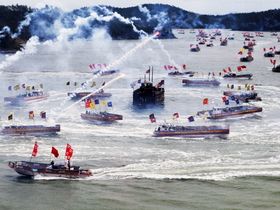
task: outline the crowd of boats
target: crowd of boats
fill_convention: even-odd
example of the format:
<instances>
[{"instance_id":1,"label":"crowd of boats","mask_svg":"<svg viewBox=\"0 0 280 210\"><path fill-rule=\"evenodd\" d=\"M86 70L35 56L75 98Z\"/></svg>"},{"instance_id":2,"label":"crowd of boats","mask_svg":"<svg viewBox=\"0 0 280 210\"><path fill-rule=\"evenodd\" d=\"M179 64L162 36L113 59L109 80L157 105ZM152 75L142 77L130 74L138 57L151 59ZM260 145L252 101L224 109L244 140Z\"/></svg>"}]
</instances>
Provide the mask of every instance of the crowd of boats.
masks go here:
<instances>
[{"instance_id":1,"label":"crowd of boats","mask_svg":"<svg viewBox=\"0 0 280 210\"><path fill-rule=\"evenodd\" d=\"M225 91L221 97L226 106L216 107L200 111L188 118L190 123L200 118L210 120L216 120L240 116L262 112L262 108L247 103L252 102L256 102L262 100L258 95L252 86L246 87L246 91ZM80 100L83 104L86 111L80 114L80 118L91 121L105 121L110 122L119 120L123 120L123 116L108 110L112 106L112 102L106 102L103 98L110 98L112 94L104 91L102 87L105 83L96 91L71 91L66 94L72 100ZM41 175L43 176L74 177L86 177L92 175L89 169L82 169L78 166L70 166L70 162L58 165L53 163L47 164L28 161L12 161L7 165L21 175L32 176ZM227 138L230 133L230 126L221 124L219 125L180 125L172 123L165 123L157 125L152 134L159 137L174 136L179 136L193 138L210 138L214 137ZM153 76L153 68L149 68L145 73L144 80L139 80L132 84L133 89L132 98L132 104L139 108L146 108L150 105L155 106L164 105L165 96L164 79L154 85ZM183 77L182 82L184 86L195 85L210 87L208 86L219 86L221 83L221 78L226 79L251 79L254 74L248 73L240 73L247 66L241 65L236 67L238 72L232 71L230 67L221 71L216 77L214 73L210 73L203 77L198 77L198 72L190 71L186 71L185 67L168 68L168 75ZM59 124L53 126L35 125L14 125L5 126L0 132L4 135L31 135L35 136L42 135L50 135L57 134L61 129ZM15 96L5 97L3 101L14 103L27 101L47 99L50 95L41 89L33 89L27 93ZM198 52L202 49L198 46L206 43L206 35L200 30L198 36L203 36L203 39L198 39L199 43L191 46L191 52ZM250 53L245 57L240 58L240 61L253 61L252 52L255 44L255 40L246 46L244 44L243 48L250 49ZM92 74L101 76L114 74L121 72L118 70L113 70L103 71L99 70ZM226 46L229 40L235 39L232 34L229 38L220 39L220 46ZM277 72L280 66L276 66L276 60L270 60L274 66L272 71ZM151 122L156 123L155 114L149 115ZM102 111L96 111L96 106L102 106L106 109ZM217 32L210 38L213 39L222 34ZM209 98L203 99L203 104L208 104ZM13 113L8 116L9 121L13 121ZM34 118L33 112L28 114L30 119ZM236 105L230 105L229 101L234 101ZM145 79L148 72L150 79ZM176 113L175 118L179 118L178 112ZM134 89L136 84L140 86ZM68 81L66 85L71 85ZM46 118L46 114L42 117L42 118ZM247 38L248 34L243 36ZM11 90L11 86L7 89ZM240 54L242 55L243 49Z\"/></svg>"}]
</instances>

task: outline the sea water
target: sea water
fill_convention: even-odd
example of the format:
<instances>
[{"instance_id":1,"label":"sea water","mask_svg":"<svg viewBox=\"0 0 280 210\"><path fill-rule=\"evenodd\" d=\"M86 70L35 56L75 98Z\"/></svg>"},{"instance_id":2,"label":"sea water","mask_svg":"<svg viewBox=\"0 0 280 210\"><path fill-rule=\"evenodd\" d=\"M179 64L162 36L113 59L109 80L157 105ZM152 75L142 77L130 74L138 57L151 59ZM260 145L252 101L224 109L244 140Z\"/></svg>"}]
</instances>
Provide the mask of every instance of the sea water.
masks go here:
<instances>
[{"instance_id":1,"label":"sea water","mask_svg":"<svg viewBox=\"0 0 280 210\"><path fill-rule=\"evenodd\" d=\"M76 41L60 44L40 44L22 54L9 55L13 60L4 55L0 57L5 66L1 68L1 107L0 111L2 126L13 124L61 124L61 131L57 136L41 137L18 137L0 136L0 209L137 209L279 209L280 181L280 166L279 107L280 75L271 71L272 66L270 59L263 56L263 48L280 47L280 43L268 32L262 37L255 37L256 45L253 53L254 61L241 64L239 52L243 47L244 38L242 32L222 31L223 39L234 32L235 40L229 40L227 46L220 46L219 36L214 42L214 47L200 46L201 52L190 52L190 44L197 44L196 37L187 30L185 34L175 34L178 39L160 40L153 39L141 45L146 40L94 41ZM60 156L57 161L63 160L66 144L71 144L74 151L72 159L74 164L92 170L93 176L83 179L73 179L37 177L30 179L21 176L7 166L9 161L30 160L35 140L39 143L38 154L31 160L39 162L52 162L51 147L58 149ZM236 118L212 121L195 118L195 122L189 123L188 117L199 111L209 109L217 105L222 106L223 91L229 91L228 84L241 87L245 91L245 84L253 85L262 101L251 103L264 108L262 112ZM82 120L80 116L86 109L67 97L67 93L79 89L93 91L114 79L119 75L96 76L92 73L105 64L111 65L111 70L118 69L124 75L104 88L105 92L113 93L111 97L104 100L113 104L112 108L108 107L106 111L123 115L123 120L111 123L95 123ZM153 130L163 122L185 125L217 124L230 125L230 134L228 139L192 139L184 137L153 137ZM135 83L134 89L139 87L138 80L150 79L155 84L164 79L165 97L164 105L145 109L137 109L132 106L132 92L131 84ZM189 76L168 76L169 71L164 69L164 65L177 66L181 72L183 63L187 66L187 71L197 72L194 77L208 77L209 72L222 82L219 87L206 87L184 86L181 80ZM26 93L24 89L8 91L8 86L23 85L39 88L40 83L51 96L45 100L33 101L14 105L4 101L4 97ZM239 65L247 65L242 73L253 73L252 80L223 79L217 75L230 67L235 71ZM47 112L47 121L40 119L40 111ZM151 123L148 116L152 113L156 116L156 123ZM7 121L7 115L13 112L14 122ZM29 119L29 111L33 111L35 115L34 121ZM149 68L153 70L153 77L145 73ZM172 117L175 112L180 116L175 122ZM96 111L103 111L106 107L96 106ZM204 98L209 98L209 104L203 105ZM86 82L90 83L82 89L81 84ZM95 81L97 87L88 87ZM96 69L88 68L94 63ZM73 86L76 81L79 86ZM274 59L279 60L278 54Z\"/></svg>"}]
</instances>

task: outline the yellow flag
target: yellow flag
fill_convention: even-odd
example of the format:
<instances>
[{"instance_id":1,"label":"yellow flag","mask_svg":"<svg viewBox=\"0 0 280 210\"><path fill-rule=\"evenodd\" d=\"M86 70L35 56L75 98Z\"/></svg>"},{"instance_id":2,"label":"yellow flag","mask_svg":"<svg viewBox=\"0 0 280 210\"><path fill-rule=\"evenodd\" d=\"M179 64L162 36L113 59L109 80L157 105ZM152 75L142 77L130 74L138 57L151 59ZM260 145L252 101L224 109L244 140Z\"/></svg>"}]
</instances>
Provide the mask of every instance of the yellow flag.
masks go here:
<instances>
[{"instance_id":1,"label":"yellow flag","mask_svg":"<svg viewBox=\"0 0 280 210\"><path fill-rule=\"evenodd\" d=\"M247 88L248 84L245 84L245 88Z\"/></svg>"},{"instance_id":2,"label":"yellow flag","mask_svg":"<svg viewBox=\"0 0 280 210\"><path fill-rule=\"evenodd\" d=\"M243 48L242 47L241 52L244 52L246 50Z\"/></svg>"},{"instance_id":3,"label":"yellow flag","mask_svg":"<svg viewBox=\"0 0 280 210\"><path fill-rule=\"evenodd\" d=\"M91 86L89 87L93 87L96 86L96 82L93 82Z\"/></svg>"},{"instance_id":4,"label":"yellow flag","mask_svg":"<svg viewBox=\"0 0 280 210\"><path fill-rule=\"evenodd\" d=\"M231 85L227 84L227 88L230 88L230 86Z\"/></svg>"},{"instance_id":5,"label":"yellow flag","mask_svg":"<svg viewBox=\"0 0 280 210\"><path fill-rule=\"evenodd\" d=\"M106 106L106 104L107 106L106 101L102 100L104 101L101 101L101 105Z\"/></svg>"},{"instance_id":6,"label":"yellow flag","mask_svg":"<svg viewBox=\"0 0 280 210\"><path fill-rule=\"evenodd\" d=\"M247 86L247 90L249 91L250 90L250 86Z\"/></svg>"},{"instance_id":7,"label":"yellow flag","mask_svg":"<svg viewBox=\"0 0 280 210\"><path fill-rule=\"evenodd\" d=\"M92 101L90 104L90 108L95 108L95 105Z\"/></svg>"},{"instance_id":8,"label":"yellow flag","mask_svg":"<svg viewBox=\"0 0 280 210\"><path fill-rule=\"evenodd\" d=\"M30 86L28 86L27 85L26 90L30 90Z\"/></svg>"},{"instance_id":9,"label":"yellow flag","mask_svg":"<svg viewBox=\"0 0 280 210\"><path fill-rule=\"evenodd\" d=\"M241 86L238 86L238 90L241 90Z\"/></svg>"},{"instance_id":10,"label":"yellow flag","mask_svg":"<svg viewBox=\"0 0 280 210\"><path fill-rule=\"evenodd\" d=\"M40 87L43 88L43 84L40 84Z\"/></svg>"}]
</instances>

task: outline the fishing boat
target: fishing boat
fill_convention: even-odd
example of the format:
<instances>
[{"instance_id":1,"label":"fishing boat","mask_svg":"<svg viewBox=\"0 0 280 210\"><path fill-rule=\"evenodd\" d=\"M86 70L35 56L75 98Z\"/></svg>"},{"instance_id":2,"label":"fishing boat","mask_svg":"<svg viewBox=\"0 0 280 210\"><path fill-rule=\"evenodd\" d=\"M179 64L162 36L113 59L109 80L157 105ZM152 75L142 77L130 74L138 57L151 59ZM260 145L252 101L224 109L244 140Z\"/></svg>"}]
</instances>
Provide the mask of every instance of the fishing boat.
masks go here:
<instances>
[{"instance_id":1,"label":"fishing boat","mask_svg":"<svg viewBox=\"0 0 280 210\"><path fill-rule=\"evenodd\" d=\"M99 98L110 97L113 95L110 93L106 93L102 91L94 93L90 92L86 92L86 91L84 92L72 92L74 93L70 92L66 94L70 97L71 97L72 100L78 100L89 95L90 95L89 98Z\"/></svg>"},{"instance_id":2,"label":"fishing boat","mask_svg":"<svg viewBox=\"0 0 280 210\"><path fill-rule=\"evenodd\" d=\"M232 78L236 79L239 78L252 79L250 78L254 75L250 74L238 74L233 72L229 72L225 74L224 74L223 78Z\"/></svg>"},{"instance_id":3,"label":"fishing boat","mask_svg":"<svg viewBox=\"0 0 280 210\"><path fill-rule=\"evenodd\" d=\"M246 92L230 91L226 91L222 93L226 96L233 97L234 97L234 98L239 100L240 101L247 102L245 103L252 101L262 101L261 97L258 97L258 93L254 92Z\"/></svg>"},{"instance_id":4,"label":"fishing boat","mask_svg":"<svg viewBox=\"0 0 280 210\"><path fill-rule=\"evenodd\" d=\"M214 78L212 79L196 78L194 79L183 79L182 82L183 83L186 85L190 85L194 86L198 85L199 86L219 86L221 82Z\"/></svg>"},{"instance_id":5,"label":"fishing boat","mask_svg":"<svg viewBox=\"0 0 280 210\"><path fill-rule=\"evenodd\" d=\"M160 137L169 136L181 136L193 138L214 137L227 138L229 134L230 131L229 126L183 126L167 124L163 124L154 130L154 136Z\"/></svg>"},{"instance_id":6,"label":"fishing boat","mask_svg":"<svg viewBox=\"0 0 280 210\"><path fill-rule=\"evenodd\" d=\"M194 48L192 43L190 46L190 51L193 52L199 52L200 50L200 48L197 43Z\"/></svg>"},{"instance_id":7,"label":"fishing boat","mask_svg":"<svg viewBox=\"0 0 280 210\"><path fill-rule=\"evenodd\" d=\"M70 159L72 157L73 151L71 145L67 144L66 151L65 155L67 155L67 160L54 163L52 160L50 164L34 162L31 162L31 158L36 156L38 149L38 145L36 141L34 147L29 163L28 161L9 161L8 165L11 169L15 170L18 174L30 177L34 177L39 175L45 177L53 177L76 178L81 178L88 177L92 175L92 173L90 169L83 169L79 166L72 166ZM59 156L58 152L53 146L51 152L57 157Z\"/></svg>"},{"instance_id":8,"label":"fishing boat","mask_svg":"<svg viewBox=\"0 0 280 210\"><path fill-rule=\"evenodd\" d=\"M99 76L110 75L115 73L119 73L121 71L119 70L108 70L102 71L104 70L99 70L92 73L95 75L101 75Z\"/></svg>"},{"instance_id":9,"label":"fishing boat","mask_svg":"<svg viewBox=\"0 0 280 210\"><path fill-rule=\"evenodd\" d=\"M162 86L164 85L164 80L161 80L158 84L154 86L153 83L153 79L152 81L146 81L148 80L144 79L144 82L141 83L141 86L133 91L133 105L137 107L145 107L148 105L163 105L165 96L165 90ZM150 73L151 73L150 69L145 72L148 73L149 73L149 80L150 80ZM153 69L152 71L152 79L153 77Z\"/></svg>"},{"instance_id":10,"label":"fishing boat","mask_svg":"<svg viewBox=\"0 0 280 210\"><path fill-rule=\"evenodd\" d=\"M11 168L15 170L18 174L26 176L33 177L39 175L45 177L54 177L75 178L79 178L88 177L92 175L92 174L91 170L87 169L83 169L79 166L72 166L68 168L64 166L66 165L61 162L60 163L53 166L52 165L52 164L41 163L22 161L10 161L8 165Z\"/></svg>"},{"instance_id":11,"label":"fishing boat","mask_svg":"<svg viewBox=\"0 0 280 210\"><path fill-rule=\"evenodd\" d=\"M185 72L173 71L175 72L169 72L168 75L171 76L178 76L187 75L192 76L196 73L191 71Z\"/></svg>"},{"instance_id":12,"label":"fishing boat","mask_svg":"<svg viewBox=\"0 0 280 210\"><path fill-rule=\"evenodd\" d=\"M275 53L271 51L264 53L264 57L275 57Z\"/></svg>"},{"instance_id":13,"label":"fishing boat","mask_svg":"<svg viewBox=\"0 0 280 210\"><path fill-rule=\"evenodd\" d=\"M255 59L251 56L253 55L249 55L245 57L241 57L240 60L242 62L250 62L254 60Z\"/></svg>"},{"instance_id":14,"label":"fishing boat","mask_svg":"<svg viewBox=\"0 0 280 210\"><path fill-rule=\"evenodd\" d=\"M272 72L280 72L280 65L276 66L272 68Z\"/></svg>"},{"instance_id":15,"label":"fishing boat","mask_svg":"<svg viewBox=\"0 0 280 210\"><path fill-rule=\"evenodd\" d=\"M204 115L204 116L206 115L208 119L221 119L229 117L242 116L240 115L250 114L258 112L262 112L262 108L248 105L242 105L240 106L225 107L219 108L215 108L215 107L211 110L205 110L197 112L198 117L199 116Z\"/></svg>"},{"instance_id":16,"label":"fishing boat","mask_svg":"<svg viewBox=\"0 0 280 210\"><path fill-rule=\"evenodd\" d=\"M110 113L109 113L105 111L101 111L96 113L94 112L86 111L86 112L81 114L81 118L92 121L110 121L123 120L123 116L118 114Z\"/></svg>"},{"instance_id":17,"label":"fishing boat","mask_svg":"<svg viewBox=\"0 0 280 210\"><path fill-rule=\"evenodd\" d=\"M54 126L32 125L17 125L5 126L1 131L1 133L5 135L16 136L24 136L22 135L31 136L52 135L57 134L57 132L60 132L60 125L58 124Z\"/></svg>"},{"instance_id":18,"label":"fishing boat","mask_svg":"<svg viewBox=\"0 0 280 210\"><path fill-rule=\"evenodd\" d=\"M30 101L44 99L48 98L50 95L48 93L44 93L44 92L39 90L35 90L30 93L22 94L20 94L16 96L4 97L4 101L15 103L25 101Z\"/></svg>"}]
</instances>

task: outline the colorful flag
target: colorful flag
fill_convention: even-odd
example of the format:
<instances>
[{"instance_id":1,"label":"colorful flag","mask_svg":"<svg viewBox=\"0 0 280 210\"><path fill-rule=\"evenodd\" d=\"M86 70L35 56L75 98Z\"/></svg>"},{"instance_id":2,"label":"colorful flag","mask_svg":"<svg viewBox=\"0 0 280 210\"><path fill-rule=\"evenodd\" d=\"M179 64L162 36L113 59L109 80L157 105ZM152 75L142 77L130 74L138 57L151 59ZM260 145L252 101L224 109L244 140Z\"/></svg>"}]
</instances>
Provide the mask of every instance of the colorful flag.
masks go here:
<instances>
[{"instance_id":1,"label":"colorful flag","mask_svg":"<svg viewBox=\"0 0 280 210\"><path fill-rule=\"evenodd\" d=\"M59 155L58 150L56 148L52 147L51 153L57 158Z\"/></svg>"},{"instance_id":2,"label":"colorful flag","mask_svg":"<svg viewBox=\"0 0 280 210\"><path fill-rule=\"evenodd\" d=\"M13 114L12 113L8 115L8 121L14 120L13 119Z\"/></svg>"},{"instance_id":3,"label":"colorful flag","mask_svg":"<svg viewBox=\"0 0 280 210\"><path fill-rule=\"evenodd\" d=\"M107 106L110 107L112 107L112 102L107 102Z\"/></svg>"},{"instance_id":4,"label":"colorful flag","mask_svg":"<svg viewBox=\"0 0 280 210\"><path fill-rule=\"evenodd\" d=\"M101 103L101 105L106 106L106 104L107 106L106 101L102 100Z\"/></svg>"},{"instance_id":5,"label":"colorful flag","mask_svg":"<svg viewBox=\"0 0 280 210\"><path fill-rule=\"evenodd\" d=\"M91 101L89 108L95 108L95 104L92 102Z\"/></svg>"},{"instance_id":6,"label":"colorful flag","mask_svg":"<svg viewBox=\"0 0 280 210\"><path fill-rule=\"evenodd\" d=\"M93 87L96 86L96 82L93 82L91 86L89 87Z\"/></svg>"},{"instance_id":7,"label":"colorful flag","mask_svg":"<svg viewBox=\"0 0 280 210\"><path fill-rule=\"evenodd\" d=\"M45 119L46 117L46 112L45 111L41 111L40 114L41 118Z\"/></svg>"},{"instance_id":8,"label":"colorful flag","mask_svg":"<svg viewBox=\"0 0 280 210\"><path fill-rule=\"evenodd\" d=\"M29 113L29 119L34 119L34 113L35 112L31 111Z\"/></svg>"},{"instance_id":9,"label":"colorful flag","mask_svg":"<svg viewBox=\"0 0 280 210\"><path fill-rule=\"evenodd\" d=\"M35 157L36 156L38 151L38 146L39 148L37 141L35 141L34 148L33 149L32 156Z\"/></svg>"},{"instance_id":10,"label":"colorful flag","mask_svg":"<svg viewBox=\"0 0 280 210\"><path fill-rule=\"evenodd\" d=\"M179 118L179 114L178 113L174 113L173 116L177 118Z\"/></svg>"},{"instance_id":11,"label":"colorful flag","mask_svg":"<svg viewBox=\"0 0 280 210\"><path fill-rule=\"evenodd\" d=\"M21 86L17 85L15 87L14 85L14 90L17 90L21 88L19 87Z\"/></svg>"},{"instance_id":12,"label":"colorful flag","mask_svg":"<svg viewBox=\"0 0 280 210\"><path fill-rule=\"evenodd\" d=\"M85 105L86 108L90 108L90 103L92 102L86 102Z\"/></svg>"},{"instance_id":13,"label":"colorful flag","mask_svg":"<svg viewBox=\"0 0 280 210\"><path fill-rule=\"evenodd\" d=\"M152 123L156 122L156 119L153 113L152 112L149 116L149 118Z\"/></svg>"},{"instance_id":14,"label":"colorful flag","mask_svg":"<svg viewBox=\"0 0 280 210\"><path fill-rule=\"evenodd\" d=\"M96 105L99 104L99 99L95 99L94 102Z\"/></svg>"},{"instance_id":15,"label":"colorful flag","mask_svg":"<svg viewBox=\"0 0 280 210\"><path fill-rule=\"evenodd\" d=\"M208 98L206 98L203 100L203 104L208 104L209 101Z\"/></svg>"},{"instance_id":16,"label":"colorful flag","mask_svg":"<svg viewBox=\"0 0 280 210\"><path fill-rule=\"evenodd\" d=\"M194 121L194 117L193 116L189 116L191 117L188 117L189 122L193 122Z\"/></svg>"}]
</instances>

